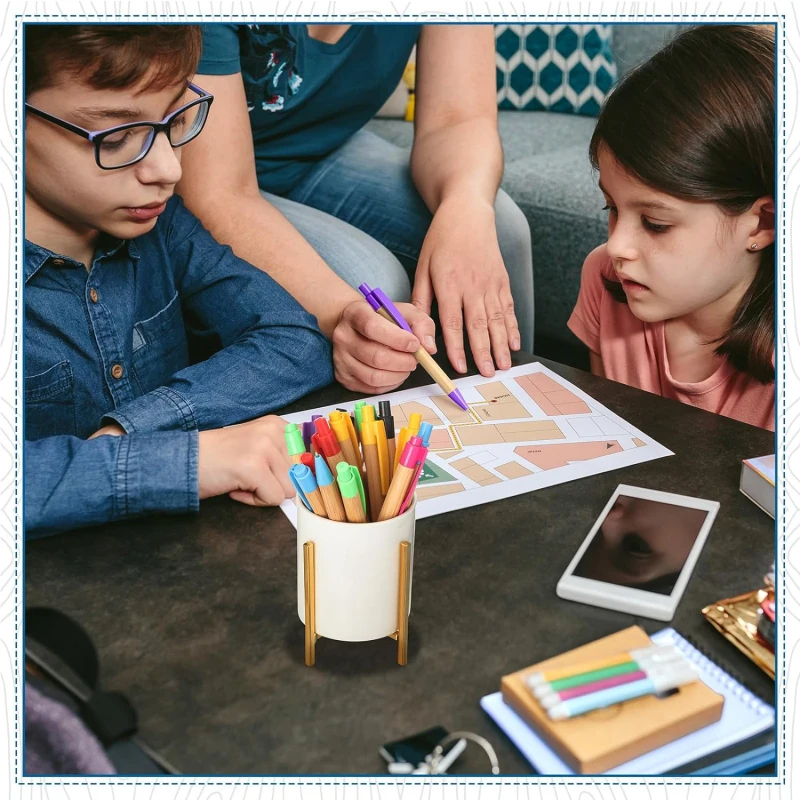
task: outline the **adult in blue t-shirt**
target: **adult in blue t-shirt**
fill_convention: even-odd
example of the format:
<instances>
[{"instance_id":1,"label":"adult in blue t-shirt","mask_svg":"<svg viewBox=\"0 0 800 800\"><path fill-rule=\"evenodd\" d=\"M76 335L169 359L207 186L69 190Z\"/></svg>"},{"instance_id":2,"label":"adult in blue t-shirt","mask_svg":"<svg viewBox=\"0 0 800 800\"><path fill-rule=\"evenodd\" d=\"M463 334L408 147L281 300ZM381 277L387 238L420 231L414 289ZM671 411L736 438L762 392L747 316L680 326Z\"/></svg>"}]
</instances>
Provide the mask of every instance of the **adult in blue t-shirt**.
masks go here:
<instances>
[{"instance_id":1,"label":"adult in blue t-shirt","mask_svg":"<svg viewBox=\"0 0 800 800\"><path fill-rule=\"evenodd\" d=\"M370 393L386 392L400 385L416 365L411 353L420 345L435 352L431 304L436 301L448 356L456 371L465 372L464 330L479 370L485 377L511 365L510 350L533 349L533 285L530 232L524 215L499 187L502 171L502 152L497 126L493 30L491 26L382 24L354 25L210 25L203 26L203 52L196 81L216 97L203 135L185 149L180 193L217 239L231 245L237 254L270 274L316 316L323 331L333 340L336 378L349 389ZM417 81L414 138L410 159L408 152L363 129L398 85L415 44ZM413 336L376 315L355 289L362 281L383 288L399 305L414 332Z\"/></svg>"}]
</instances>

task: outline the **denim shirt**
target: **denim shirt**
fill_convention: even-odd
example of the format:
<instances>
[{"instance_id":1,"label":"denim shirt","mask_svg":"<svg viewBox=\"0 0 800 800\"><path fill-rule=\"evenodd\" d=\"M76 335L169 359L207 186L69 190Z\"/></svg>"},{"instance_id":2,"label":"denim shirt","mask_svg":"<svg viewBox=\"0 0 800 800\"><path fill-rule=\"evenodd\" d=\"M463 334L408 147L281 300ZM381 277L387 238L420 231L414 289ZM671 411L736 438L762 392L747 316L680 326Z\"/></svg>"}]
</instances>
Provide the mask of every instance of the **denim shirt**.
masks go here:
<instances>
[{"instance_id":1,"label":"denim shirt","mask_svg":"<svg viewBox=\"0 0 800 800\"><path fill-rule=\"evenodd\" d=\"M25 515L27 536L44 535L68 528L111 521L145 513L190 511L198 508L198 431L225 426L264 415L333 380L330 346L312 317L268 275L235 256L229 247L217 243L175 195L151 232L131 241L100 235L90 272L83 264L25 241L25 291L24 367L25 377ZM104 424L118 423L128 435L87 438Z\"/></svg>"}]
</instances>

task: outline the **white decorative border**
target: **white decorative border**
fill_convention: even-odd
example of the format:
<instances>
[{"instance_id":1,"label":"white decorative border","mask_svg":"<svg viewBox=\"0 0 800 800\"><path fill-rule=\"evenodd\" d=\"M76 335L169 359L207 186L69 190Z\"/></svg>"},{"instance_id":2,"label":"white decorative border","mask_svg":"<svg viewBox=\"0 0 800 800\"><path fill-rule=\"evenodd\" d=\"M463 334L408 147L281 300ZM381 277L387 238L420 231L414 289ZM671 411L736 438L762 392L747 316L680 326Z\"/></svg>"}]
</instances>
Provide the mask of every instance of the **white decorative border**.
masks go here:
<instances>
[{"instance_id":1,"label":"white decorative border","mask_svg":"<svg viewBox=\"0 0 800 800\"><path fill-rule=\"evenodd\" d=\"M791 263L791 219L787 217L786 198L795 198L798 190L796 110L800 33L791 0L701 3L645 2L509 2L485 0L479 4L454 0L383 2L380 9L364 0L340 0L324 4L313 2L177 2L80 2L76 0L29 2L12 1L3 14L0 29L0 57L6 130L0 148L5 206L0 221L7 257L0 265L0 281L5 290L5 313L0 321L0 642L0 697L6 725L0 728L0 797L32 799L61 798L180 800L274 797L277 790L284 799L328 797L347 798L483 798L531 796L552 799L577 796L583 799L658 797L703 798L790 797L793 755L797 754L791 724L786 724L786 709L793 710L797 702L798 664L788 660L797 645L797 614L793 605L799 561L786 544L798 527L796 495L800 481L800 447L785 435L797 433L800 366L791 358L800 356L793 284L786 265ZM454 778L438 781L369 778L201 779L183 778L148 780L66 778L58 782L21 779L20 727L22 723L19 666L24 662L21 633L23 536L18 526L21 456L21 436L18 388L22 372L20 340L23 314L20 302L22 170L20 96L19 33L22 19L64 21L128 19L138 21L165 19L195 21L207 18L236 21L277 16L299 20L342 21L402 20L430 22L548 21L669 22L731 21L777 23L778 109L778 185L776 201L781 221L777 252L778 361L776 450L778 461L778 589L784 616L779 636L778 682L785 687L785 702L777 704L779 778L638 780L516 778L484 780Z\"/></svg>"}]
</instances>

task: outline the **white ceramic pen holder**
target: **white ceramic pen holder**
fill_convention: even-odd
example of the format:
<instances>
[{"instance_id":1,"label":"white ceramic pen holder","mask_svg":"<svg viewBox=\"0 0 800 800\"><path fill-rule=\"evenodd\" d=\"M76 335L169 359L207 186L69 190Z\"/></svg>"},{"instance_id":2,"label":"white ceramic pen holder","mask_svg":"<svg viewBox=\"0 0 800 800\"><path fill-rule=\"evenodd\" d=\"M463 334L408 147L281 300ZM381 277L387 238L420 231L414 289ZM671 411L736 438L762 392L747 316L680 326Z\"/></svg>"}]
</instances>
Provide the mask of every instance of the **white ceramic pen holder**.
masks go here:
<instances>
[{"instance_id":1,"label":"white ceramic pen holder","mask_svg":"<svg viewBox=\"0 0 800 800\"><path fill-rule=\"evenodd\" d=\"M380 522L368 523L338 523L314 514L298 503L297 524L297 574L298 614L305 627L305 663L311 667L315 662L315 643L319 637L351 642L373 640L388 636L398 641L398 664L407 664L408 640L408 617L410 608L416 503L416 498L403 515Z\"/></svg>"}]
</instances>

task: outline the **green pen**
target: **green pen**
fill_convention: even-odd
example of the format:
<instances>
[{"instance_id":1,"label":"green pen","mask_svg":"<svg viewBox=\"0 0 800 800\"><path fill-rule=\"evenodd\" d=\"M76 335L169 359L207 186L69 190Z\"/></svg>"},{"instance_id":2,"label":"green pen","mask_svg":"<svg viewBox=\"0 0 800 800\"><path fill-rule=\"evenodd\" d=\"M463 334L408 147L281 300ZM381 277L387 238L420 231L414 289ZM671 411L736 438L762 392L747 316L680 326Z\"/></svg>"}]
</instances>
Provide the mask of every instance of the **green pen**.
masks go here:
<instances>
[{"instance_id":1,"label":"green pen","mask_svg":"<svg viewBox=\"0 0 800 800\"><path fill-rule=\"evenodd\" d=\"M362 408L366 405L366 401L361 400L356 402L354 408L354 417L355 415L356 429L360 440L361 435L362 415Z\"/></svg>"},{"instance_id":2,"label":"green pen","mask_svg":"<svg viewBox=\"0 0 800 800\"><path fill-rule=\"evenodd\" d=\"M285 428L284 434L290 458L293 464L301 464L301 456L306 450L302 435L297 425L293 423L288 423Z\"/></svg>"},{"instance_id":3,"label":"green pen","mask_svg":"<svg viewBox=\"0 0 800 800\"><path fill-rule=\"evenodd\" d=\"M359 469L345 462L340 462L337 466L337 481L342 498L347 521L353 523L366 523L366 499Z\"/></svg>"}]
</instances>

